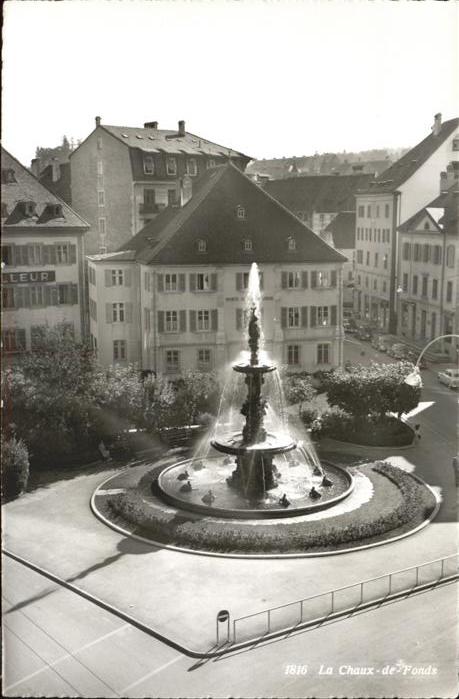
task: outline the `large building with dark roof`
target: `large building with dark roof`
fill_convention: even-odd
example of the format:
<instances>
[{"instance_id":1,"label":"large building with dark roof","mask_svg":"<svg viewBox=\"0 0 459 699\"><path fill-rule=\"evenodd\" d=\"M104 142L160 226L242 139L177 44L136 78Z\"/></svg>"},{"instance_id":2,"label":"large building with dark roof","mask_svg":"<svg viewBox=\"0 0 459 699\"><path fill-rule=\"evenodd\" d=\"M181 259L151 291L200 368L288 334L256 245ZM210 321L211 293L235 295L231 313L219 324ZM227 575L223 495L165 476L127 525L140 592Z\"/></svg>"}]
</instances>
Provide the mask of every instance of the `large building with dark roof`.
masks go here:
<instances>
[{"instance_id":1,"label":"large building with dark roof","mask_svg":"<svg viewBox=\"0 0 459 699\"><path fill-rule=\"evenodd\" d=\"M362 318L370 320L382 330L395 333L397 329L397 316L399 308L399 290L401 281L398 277L398 230L400 225L425 206L437 195L440 171L445 171L448 165L459 160L459 118L442 122L441 114L437 114L430 134L414 147L356 196L356 277L355 310Z\"/></svg>"},{"instance_id":2,"label":"large building with dark roof","mask_svg":"<svg viewBox=\"0 0 459 699\"><path fill-rule=\"evenodd\" d=\"M207 170L180 207L168 207L115 253L89 256L89 302L92 341L102 363L137 362L143 370L172 374L194 369L218 369L235 360L245 344L245 296L251 264L257 262L260 271L263 297L263 328L265 347L278 363L288 365L290 369L310 371L340 365L342 361L342 268L345 258L316 235L288 210L256 185L235 166L231 163Z\"/></svg>"},{"instance_id":3,"label":"large building with dark roof","mask_svg":"<svg viewBox=\"0 0 459 699\"><path fill-rule=\"evenodd\" d=\"M194 180L210 168L230 160L243 170L251 158L239 152L186 131L184 121L179 121L177 130L158 129L158 122L148 122L138 128L102 124L100 117L96 117L96 128L70 155L70 173L72 205L91 225L91 231L87 238L88 253L111 252L127 241L168 205L179 205L182 179L186 176Z\"/></svg>"},{"instance_id":4,"label":"large building with dark roof","mask_svg":"<svg viewBox=\"0 0 459 699\"><path fill-rule=\"evenodd\" d=\"M265 190L290 210L316 233L320 235L337 214L342 211L355 211L355 197L357 192L368 187L374 179L374 174L364 174L342 175L304 175L278 180L269 181L263 184Z\"/></svg>"},{"instance_id":5,"label":"large building with dark roof","mask_svg":"<svg viewBox=\"0 0 459 699\"><path fill-rule=\"evenodd\" d=\"M2 148L1 162L2 282L2 340L4 353L11 354L34 348L35 340L39 341L43 327L60 325L68 328L76 338L81 338L85 331L84 316L84 236L89 226L76 212L49 190L15 158Z\"/></svg>"}]
</instances>

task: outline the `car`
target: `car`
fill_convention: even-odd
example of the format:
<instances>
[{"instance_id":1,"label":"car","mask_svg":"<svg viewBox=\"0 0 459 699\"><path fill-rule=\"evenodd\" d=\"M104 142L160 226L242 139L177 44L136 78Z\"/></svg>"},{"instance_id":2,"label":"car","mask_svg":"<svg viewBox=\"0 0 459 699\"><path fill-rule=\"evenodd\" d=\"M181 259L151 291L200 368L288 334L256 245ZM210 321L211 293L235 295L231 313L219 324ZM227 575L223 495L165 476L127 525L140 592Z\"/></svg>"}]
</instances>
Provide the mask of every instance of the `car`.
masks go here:
<instances>
[{"instance_id":1,"label":"car","mask_svg":"<svg viewBox=\"0 0 459 699\"><path fill-rule=\"evenodd\" d=\"M437 373L437 377L439 381L447 386L451 389L459 389L459 369L446 369Z\"/></svg>"},{"instance_id":2,"label":"car","mask_svg":"<svg viewBox=\"0 0 459 699\"><path fill-rule=\"evenodd\" d=\"M364 341L371 341L372 337L371 331L367 328L360 326L357 331L356 334L356 338L361 340Z\"/></svg>"}]
</instances>

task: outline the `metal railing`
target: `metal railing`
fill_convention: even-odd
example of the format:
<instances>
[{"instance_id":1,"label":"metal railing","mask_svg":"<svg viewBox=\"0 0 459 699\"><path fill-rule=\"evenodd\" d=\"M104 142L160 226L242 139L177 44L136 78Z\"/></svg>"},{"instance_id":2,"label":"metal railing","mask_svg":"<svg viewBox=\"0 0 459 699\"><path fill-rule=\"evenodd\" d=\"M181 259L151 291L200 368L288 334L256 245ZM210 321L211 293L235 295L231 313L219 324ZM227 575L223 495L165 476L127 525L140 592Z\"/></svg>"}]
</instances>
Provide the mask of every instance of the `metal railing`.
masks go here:
<instances>
[{"instance_id":1,"label":"metal railing","mask_svg":"<svg viewBox=\"0 0 459 699\"><path fill-rule=\"evenodd\" d=\"M234 619L232 623L232 638L227 640L234 644L257 639L270 634L288 632L299 628L303 625L308 625L321 622L332 616L353 612L359 608L372 605L404 593L412 592L417 588L453 579L458 577L458 564L459 554L453 554L446 557L398 570L335 589Z\"/></svg>"}]
</instances>

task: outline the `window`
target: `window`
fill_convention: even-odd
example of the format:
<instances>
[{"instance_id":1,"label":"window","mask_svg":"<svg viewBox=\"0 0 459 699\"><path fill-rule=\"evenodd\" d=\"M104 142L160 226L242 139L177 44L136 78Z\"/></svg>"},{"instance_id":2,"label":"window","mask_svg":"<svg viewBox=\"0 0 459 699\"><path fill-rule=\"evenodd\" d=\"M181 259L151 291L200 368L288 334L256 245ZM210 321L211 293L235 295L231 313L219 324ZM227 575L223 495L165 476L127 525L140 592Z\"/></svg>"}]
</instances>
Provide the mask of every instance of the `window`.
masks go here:
<instances>
[{"instance_id":1,"label":"window","mask_svg":"<svg viewBox=\"0 0 459 699\"><path fill-rule=\"evenodd\" d=\"M292 328L299 327L300 323L300 309L297 307L289 307L287 310L287 327Z\"/></svg>"},{"instance_id":2,"label":"window","mask_svg":"<svg viewBox=\"0 0 459 699\"><path fill-rule=\"evenodd\" d=\"M186 162L186 171L188 175L192 176L196 176L197 174L197 162L195 158L188 158Z\"/></svg>"},{"instance_id":3,"label":"window","mask_svg":"<svg viewBox=\"0 0 459 699\"><path fill-rule=\"evenodd\" d=\"M321 306L317 307L317 325L322 326L328 326L330 322L329 317L329 310L328 306L319 307Z\"/></svg>"},{"instance_id":4,"label":"window","mask_svg":"<svg viewBox=\"0 0 459 699\"><path fill-rule=\"evenodd\" d=\"M99 160L98 162L97 160L97 174L99 175L103 175L103 162Z\"/></svg>"},{"instance_id":5,"label":"window","mask_svg":"<svg viewBox=\"0 0 459 699\"><path fill-rule=\"evenodd\" d=\"M423 297L427 297L428 285L428 278L427 276L423 276L422 279L422 289L421 294Z\"/></svg>"},{"instance_id":6,"label":"window","mask_svg":"<svg viewBox=\"0 0 459 699\"><path fill-rule=\"evenodd\" d=\"M202 273L198 273L196 276L196 289L199 291L206 291L210 289L210 275L208 274Z\"/></svg>"},{"instance_id":7,"label":"window","mask_svg":"<svg viewBox=\"0 0 459 699\"><path fill-rule=\"evenodd\" d=\"M371 205L367 205L367 218L371 218Z\"/></svg>"},{"instance_id":8,"label":"window","mask_svg":"<svg viewBox=\"0 0 459 699\"><path fill-rule=\"evenodd\" d=\"M44 286L30 286L30 303L31 307L39 307L44 305Z\"/></svg>"},{"instance_id":9,"label":"window","mask_svg":"<svg viewBox=\"0 0 459 699\"><path fill-rule=\"evenodd\" d=\"M459 151L459 136L455 136L452 143L452 150L455 151Z\"/></svg>"},{"instance_id":10,"label":"window","mask_svg":"<svg viewBox=\"0 0 459 699\"><path fill-rule=\"evenodd\" d=\"M376 277L373 281L373 290L376 291L377 291L377 281Z\"/></svg>"},{"instance_id":11,"label":"window","mask_svg":"<svg viewBox=\"0 0 459 699\"><path fill-rule=\"evenodd\" d=\"M390 206L389 204L385 204L385 218L389 218L390 216Z\"/></svg>"},{"instance_id":12,"label":"window","mask_svg":"<svg viewBox=\"0 0 459 699\"><path fill-rule=\"evenodd\" d=\"M1 173L1 181L3 184L16 183L17 181L15 175L14 169L8 168L2 168Z\"/></svg>"},{"instance_id":13,"label":"window","mask_svg":"<svg viewBox=\"0 0 459 699\"><path fill-rule=\"evenodd\" d=\"M12 287L2 286L2 309L12 309L15 307L14 298L14 288Z\"/></svg>"},{"instance_id":14,"label":"window","mask_svg":"<svg viewBox=\"0 0 459 699\"><path fill-rule=\"evenodd\" d=\"M115 270L111 270L111 275L112 285L115 286L122 286L123 284L124 277L123 270L119 269Z\"/></svg>"},{"instance_id":15,"label":"window","mask_svg":"<svg viewBox=\"0 0 459 699\"><path fill-rule=\"evenodd\" d=\"M153 156L149 155L145 155L143 158L143 164L144 174L152 175L155 173L154 160Z\"/></svg>"},{"instance_id":16,"label":"window","mask_svg":"<svg viewBox=\"0 0 459 699\"><path fill-rule=\"evenodd\" d=\"M402 288L403 292L408 292L408 275L407 273L403 273L403 275Z\"/></svg>"},{"instance_id":17,"label":"window","mask_svg":"<svg viewBox=\"0 0 459 699\"><path fill-rule=\"evenodd\" d=\"M251 252L252 250L252 240L250 239L244 239L243 242L243 250L246 252Z\"/></svg>"},{"instance_id":18,"label":"window","mask_svg":"<svg viewBox=\"0 0 459 699\"><path fill-rule=\"evenodd\" d=\"M383 279L382 288L383 293L386 293L387 291L387 282L384 280Z\"/></svg>"},{"instance_id":19,"label":"window","mask_svg":"<svg viewBox=\"0 0 459 699\"><path fill-rule=\"evenodd\" d=\"M165 332L178 332L178 315L177 311L165 311Z\"/></svg>"},{"instance_id":20,"label":"window","mask_svg":"<svg viewBox=\"0 0 459 699\"><path fill-rule=\"evenodd\" d=\"M376 215L375 213L376 218L379 218L380 214L380 206L378 205L376 205Z\"/></svg>"},{"instance_id":21,"label":"window","mask_svg":"<svg viewBox=\"0 0 459 699\"><path fill-rule=\"evenodd\" d=\"M8 329L2 332L2 340L3 348L5 352L18 352L26 350L26 331L22 329L13 328L15 329Z\"/></svg>"},{"instance_id":22,"label":"window","mask_svg":"<svg viewBox=\"0 0 459 699\"><path fill-rule=\"evenodd\" d=\"M450 303L451 301L452 303L452 297L453 285L452 281L448 281L447 283L446 294L446 302Z\"/></svg>"},{"instance_id":23,"label":"window","mask_svg":"<svg viewBox=\"0 0 459 699\"><path fill-rule=\"evenodd\" d=\"M124 322L125 318L125 314L124 303L120 302L122 303L113 303L112 306L112 321L115 322Z\"/></svg>"},{"instance_id":24,"label":"window","mask_svg":"<svg viewBox=\"0 0 459 699\"><path fill-rule=\"evenodd\" d=\"M452 268L454 267L455 253L455 249L453 245L449 245L447 248L446 253L446 261L447 267Z\"/></svg>"},{"instance_id":25,"label":"window","mask_svg":"<svg viewBox=\"0 0 459 699\"><path fill-rule=\"evenodd\" d=\"M386 229L386 242L389 243L390 243L390 229Z\"/></svg>"},{"instance_id":26,"label":"window","mask_svg":"<svg viewBox=\"0 0 459 699\"><path fill-rule=\"evenodd\" d=\"M236 210L236 214L238 219L242 220L246 219L246 211L244 207L240 205L238 205Z\"/></svg>"},{"instance_id":27,"label":"window","mask_svg":"<svg viewBox=\"0 0 459 699\"><path fill-rule=\"evenodd\" d=\"M329 287L330 285L330 277L329 272L323 272L319 271L317 274L317 286L320 287Z\"/></svg>"},{"instance_id":28,"label":"window","mask_svg":"<svg viewBox=\"0 0 459 699\"><path fill-rule=\"evenodd\" d=\"M365 214L364 206L362 205L361 204L358 208L358 215L360 218L364 218Z\"/></svg>"},{"instance_id":29,"label":"window","mask_svg":"<svg viewBox=\"0 0 459 699\"><path fill-rule=\"evenodd\" d=\"M369 240L371 243L372 239L372 230L370 227L369 232Z\"/></svg>"},{"instance_id":30,"label":"window","mask_svg":"<svg viewBox=\"0 0 459 699\"><path fill-rule=\"evenodd\" d=\"M71 304L71 284L58 284L57 288L58 290L58 304L60 305Z\"/></svg>"},{"instance_id":31,"label":"window","mask_svg":"<svg viewBox=\"0 0 459 699\"><path fill-rule=\"evenodd\" d=\"M322 343L317 345L317 364L330 364L330 343Z\"/></svg>"},{"instance_id":32,"label":"window","mask_svg":"<svg viewBox=\"0 0 459 699\"><path fill-rule=\"evenodd\" d=\"M197 354L197 363L198 369L205 370L211 367L211 349L198 349Z\"/></svg>"},{"instance_id":33,"label":"window","mask_svg":"<svg viewBox=\"0 0 459 699\"><path fill-rule=\"evenodd\" d=\"M358 275L357 278L357 283L360 288L361 285L361 275Z\"/></svg>"},{"instance_id":34,"label":"window","mask_svg":"<svg viewBox=\"0 0 459 699\"><path fill-rule=\"evenodd\" d=\"M210 310L198 310L197 315L197 331L206 331L210 330Z\"/></svg>"},{"instance_id":35,"label":"window","mask_svg":"<svg viewBox=\"0 0 459 699\"><path fill-rule=\"evenodd\" d=\"M370 251L367 251L366 256L366 266L370 266Z\"/></svg>"},{"instance_id":36,"label":"window","mask_svg":"<svg viewBox=\"0 0 459 699\"><path fill-rule=\"evenodd\" d=\"M178 200L177 191L174 189L169 189L168 192L168 205L171 206L178 204Z\"/></svg>"},{"instance_id":37,"label":"window","mask_svg":"<svg viewBox=\"0 0 459 699\"><path fill-rule=\"evenodd\" d=\"M424 244L423 247L423 262L425 263L429 262L430 258L430 245L428 244Z\"/></svg>"},{"instance_id":38,"label":"window","mask_svg":"<svg viewBox=\"0 0 459 699\"><path fill-rule=\"evenodd\" d=\"M365 276L365 286L367 289L369 285L369 281L367 276Z\"/></svg>"},{"instance_id":39,"label":"window","mask_svg":"<svg viewBox=\"0 0 459 699\"><path fill-rule=\"evenodd\" d=\"M417 295L418 291L418 276L416 275L413 276L412 289L412 293L415 295Z\"/></svg>"},{"instance_id":40,"label":"window","mask_svg":"<svg viewBox=\"0 0 459 699\"><path fill-rule=\"evenodd\" d=\"M437 279L433 279L432 282L432 299L436 300L438 297L438 281Z\"/></svg>"},{"instance_id":41,"label":"window","mask_svg":"<svg viewBox=\"0 0 459 699\"><path fill-rule=\"evenodd\" d=\"M56 262L58 264L68 264L70 256L69 255L69 244L55 244Z\"/></svg>"},{"instance_id":42,"label":"window","mask_svg":"<svg viewBox=\"0 0 459 699\"><path fill-rule=\"evenodd\" d=\"M378 267L378 258L379 256L377 252L375 252L374 255L374 267Z\"/></svg>"},{"instance_id":43,"label":"window","mask_svg":"<svg viewBox=\"0 0 459 699\"><path fill-rule=\"evenodd\" d=\"M424 225L424 230L428 231L429 230L430 230L429 222L427 220Z\"/></svg>"},{"instance_id":44,"label":"window","mask_svg":"<svg viewBox=\"0 0 459 699\"><path fill-rule=\"evenodd\" d=\"M169 273L164 275L164 290L167 292L174 292L178 290L178 275L174 273L175 274L169 274Z\"/></svg>"},{"instance_id":45,"label":"window","mask_svg":"<svg viewBox=\"0 0 459 699\"><path fill-rule=\"evenodd\" d=\"M287 361L288 365L297 365L299 364L299 360L300 348L298 345L288 345L287 350Z\"/></svg>"},{"instance_id":46,"label":"window","mask_svg":"<svg viewBox=\"0 0 459 699\"><path fill-rule=\"evenodd\" d=\"M95 321L97 321L97 306L96 302L92 299L89 299L89 314L91 318Z\"/></svg>"},{"instance_id":47,"label":"window","mask_svg":"<svg viewBox=\"0 0 459 699\"><path fill-rule=\"evenodd\" d=\"M143 191L143 197L144 209L152 211L156 203L156 193L155 189L145 188Z\"/></svg>"},{"instance_id":48,"label":"window","mask_svg":"<svg viewBox=\"0 0 459 699\"><path fill-rule=\"evenodd\" d=\"M9 245L6 245L1 247L2 255L2 262L5 266L12 265L13 263L13 246Z\"/></svg>"},{"instance_id":49,"label":"window","mask_svg":"<svg viewBox=\"0 0 459 699\"><path fill-rule=\"evenodd\" d=\"M104 206L105 204L105 194L104 190L100 190L102 191L98 191L98 205L100 206Z\"/></svg>"},{"instance_id":50,"label":"window","mask_svg":"<svg viewBox=\"0 0 459 699\"><path fill-rule=\"evenodd\" d=\"M215 160L211 158L207 162L207 168L211 168L215 167Z\"/></svg>"},{"instance_id":51,"label":"window","mask_svg":"<svg viewBox=\"0 0 459 699\"><path fill-rule=\"evenodd\" d=\"M206 253L207 251L207 241L203 239L199 239L197 242L197 244L198 252L202 253Z\"/></svg>"},{"instance_id":52,"label":"window","mask_svg":"<svg viewBox=\"0 0 459 699\"><path fill-rule=\"evenodd\" d=\"M414 252L413 257L414 261L420 261L421 257L421 248L420 244L416 243L414 245Z\"/></svg>"},{"instance_id":53,"label":"window","mask_svg":"<svg viewBox=\"0 0 459 699\"><path fill-rule=\"evenodd\" d=\"M127 356L127 351L126 340L113 340L113 357L114 361L121 360L126 360Z\"/></svg>"},{"instance_id":54,"label":"window","mask_svg":"<svg viewBox=\"0 0 459 699\"><path fill-rule=\"evenodd\" d=\"M166 372L177 372L179 369L179 350L166 350Z\"/></svg>"},{"instance_id":55,"label":"window","mask_svg":"<svg viewBox=\"0 0 459 699\"><path fill-rule=\"evenodd\" d=\"M441 246L437 245L435 245L433 249L433 263L436 264L441 264L442 258L442 251Z\"/></svg>"},{"instance_id":56,"label":"window","mask_svg":"<svg viewBox=\"0 0 459 699\"><path fill-rule=\"evenodd\" d=\"M104 236L106 233L106 220L104 217L100 217L98 222L99 228L99 233Z\"/></svg>"},{"instance_id":57,"label":"window","mask_svg":"<svg viewBox=\"0 0 459 699\"><path fill-rule=\"evenodd\" d=\"M363 262L363 250L357 250L357 262L358 264L362 264Z\"/></svg>"},{"instance_id":58,"label":"window","mask_svg":"<svg viewBox=\"0 0 459 699\"><path fill-rule=\"evenodd\" d=\"M291 237L289 237L288 240L288 250L291 251L295 251L296 249L296 242L295 238Z\"/></svg>"},{"instance_id":59,"label":"window","mask_svg":"<svg viewBox=\"0 0 459 699\"><path fill-rule=\"evenodd\" d=\"M299 272L288 272L287 275L287 288L291 289L295 289L300 287L301 285L301 276Z\"/></svg>"},{"instance_id":60,"label":"window","mask_svg":"<svg viewBox=\"0 0 459 699\"><path fill-rule=\"evenodd\" d=\"M409 260L410 258L410 243L408 242L404 242L402 251L403 250L402 254L403 256L403 260Z\"/></svg>"},{"instance_id":61,"label":"window","mask_svg":"<svg viewBox=\"0 0 459 699\"><path fill-rule=\"evenodd\" d=\"M167 175L174 176L178 175L177 174L177 163L176 158L172 157L167 157L166 162L166 169Z\"/></svg>"}]
</instances>

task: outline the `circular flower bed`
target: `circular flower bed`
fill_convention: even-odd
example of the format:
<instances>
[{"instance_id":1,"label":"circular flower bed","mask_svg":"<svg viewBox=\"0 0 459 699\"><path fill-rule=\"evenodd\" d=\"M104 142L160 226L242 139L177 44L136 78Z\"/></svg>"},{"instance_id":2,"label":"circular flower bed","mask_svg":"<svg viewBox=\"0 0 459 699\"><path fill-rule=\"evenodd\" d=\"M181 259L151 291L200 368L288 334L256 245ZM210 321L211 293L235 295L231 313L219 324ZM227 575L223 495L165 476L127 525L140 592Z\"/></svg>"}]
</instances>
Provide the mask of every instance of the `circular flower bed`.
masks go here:
<instances>
[{"instance_id":1,"label":"circular flower bed","mask_svg":"<svg viewBox=\"0 0 459 699\"><path fill-rule=\"evenodd\" d=\"M360 466L359 470L370 480L373 487L373 497L355 510L316 520L306 517L286 523L260 521L255 523L204 517L166 506L155 494L155 485L160 468L149 470L139 481L137 487L120 493L103 495L103 490L94 496L94 508L110 522L132 533L159 543L203 551L238 554L279 554L332 552L377 543L414 530L429 518L435 510L436 500L431 490L409 474L383 461ZM116 487L116 476L109 485Z\"/></svg>"}]
</instances>

